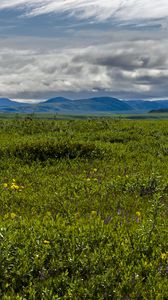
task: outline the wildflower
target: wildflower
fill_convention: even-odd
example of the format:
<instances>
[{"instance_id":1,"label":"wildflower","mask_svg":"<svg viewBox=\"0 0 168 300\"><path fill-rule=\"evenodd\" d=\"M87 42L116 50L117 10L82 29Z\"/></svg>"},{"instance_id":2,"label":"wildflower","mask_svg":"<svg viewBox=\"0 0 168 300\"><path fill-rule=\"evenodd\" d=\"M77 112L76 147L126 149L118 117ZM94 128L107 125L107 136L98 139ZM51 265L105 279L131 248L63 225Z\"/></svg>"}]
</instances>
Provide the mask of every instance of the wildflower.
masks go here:
<instances>
[{"instance_id":1,"label":"wildflower","mask_svg":"<svg viewBox=\"0 0 168 300\"><path fill-rule=\"evenodd\" d=\"M15 219L16 218L16 214L15 213L11 213L10 215L11 219Z\"/></svg>"},{"instance_id":2,"label":"wildflower","mask_svg":"<svg viewBox=\"0 0 168 300\"><path fill-rule=\"evenodd\" d=\"M8 184L6 183L4 183L3 186L4 188L8 188Z\"/></svg>"},{"instance_id":3,"label":"wildflower","mask_svg":"<svg viewBox=\"0 0 168 300\"><path fill-rule=\"evenodd\" d=\"M162 260L166 260L167 258L167 253L161 253L161 258Z\"/></svg>"},{"instance_id":4,"label":"wildflower","mask_svg":"<svg viewBox=\"0 0 168 300\"><path fill-rule=\"evenodd\" d=\"M138 210L136 213L136 216L139 218L141 218L141 214Z\"/></svg>"},{"instance_id":5,"label":"wildflower","mask_svg":"<svg viewBox=\"0 0 168 300\"><path fill-rule=\"evenodd\" d=\"M46 244L50 244L50 241L46 240L44 240L43 243Z\"/></svg>"},{"instance_id":6,"label":"wildflower","mask_svg":"<svg viewBox=\"0 0 168 300\"><path fill-rule=\"evenodd\" d=\"M17 190L21 188L16 184L14 183L11 184L11 189L13 190Z\"/></svg>"},{"instance_id":7,"label":"wildflower","mask_svg":"<svg viewBox=\"0 0 168 300\"><path fill-rule=\"evenodd\" d=\"M137 223L141 221L141 212L137 211L136 214L136 221Z\"/></svg>"}]
</instances>

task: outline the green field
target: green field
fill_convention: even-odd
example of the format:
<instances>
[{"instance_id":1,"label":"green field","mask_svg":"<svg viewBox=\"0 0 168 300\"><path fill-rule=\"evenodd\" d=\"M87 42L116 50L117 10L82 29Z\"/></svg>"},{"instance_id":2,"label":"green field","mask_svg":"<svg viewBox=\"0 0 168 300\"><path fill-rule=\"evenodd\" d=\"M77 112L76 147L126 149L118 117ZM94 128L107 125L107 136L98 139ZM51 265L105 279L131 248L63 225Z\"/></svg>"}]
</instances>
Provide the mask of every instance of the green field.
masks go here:
<instances>
[{"instance_id":1,"label":"green field","mask_svg":"<svg viewBox=\"0 0 168 300\"><path fill-rule=\"evenodd\" d=\"M20 120L30 119L37 120L35 119L42 120L72 120L79 119L77 120L98 119L115 119L142 120L168 120L168 114L167 112L163 113L153 113L145 112L147 113L141 113L140 111L136 113L123 113L119 114L109 112L109 115L108 113L102 114L104 113L96 114L82 114L78 114L74 115L68 114L48 113L34 113L26 114L28 113L23 114L17 113L3 113L1 110L0 115L0 120L6 119L9 120L9 119Z\"/></svg>"},{"instance_id":2,"label":"green field","mask_svg":"<svg viewBox=\"0 0 168 300\"><path fill-rule=\"evenodd\" d=\"M1 119L0 124L0 284L0 299L15 299L54 300L67 299L78 300L87 299L104 300L117 299L130 300L151 299L164 300L168 299L168 120L124 120L120 119L56 120L20 119L15 118L10 120Z\"/></svg>"}]
</instances>

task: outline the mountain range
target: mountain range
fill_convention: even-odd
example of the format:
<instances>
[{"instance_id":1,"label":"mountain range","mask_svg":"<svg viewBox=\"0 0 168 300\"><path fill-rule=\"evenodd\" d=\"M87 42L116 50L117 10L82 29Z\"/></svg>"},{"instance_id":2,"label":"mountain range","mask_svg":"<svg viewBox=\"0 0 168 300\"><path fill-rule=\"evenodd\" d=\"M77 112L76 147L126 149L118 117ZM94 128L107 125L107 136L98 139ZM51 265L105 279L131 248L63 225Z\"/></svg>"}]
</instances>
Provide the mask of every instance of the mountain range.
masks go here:
<instances>
[{"instance_id":1,"label":"mountain range","mask_svg":"<svg viewBox=\"0 0 168 300\"><path fill-rule=\"evenodd\" d=\"M148 100L120 100L116 98L110 97L99 97L84 99L76 100L72 100L62 97L54 97L56 98L49 99L43 102L37 103L39 104L20 103L7 98L0 98L0 112L5 113L47 113L70 114L99 114L122 113L141 113L148 112L152 110L164 109L168 109L168 100L146 101Z\"/></svg>"}]
</instances>

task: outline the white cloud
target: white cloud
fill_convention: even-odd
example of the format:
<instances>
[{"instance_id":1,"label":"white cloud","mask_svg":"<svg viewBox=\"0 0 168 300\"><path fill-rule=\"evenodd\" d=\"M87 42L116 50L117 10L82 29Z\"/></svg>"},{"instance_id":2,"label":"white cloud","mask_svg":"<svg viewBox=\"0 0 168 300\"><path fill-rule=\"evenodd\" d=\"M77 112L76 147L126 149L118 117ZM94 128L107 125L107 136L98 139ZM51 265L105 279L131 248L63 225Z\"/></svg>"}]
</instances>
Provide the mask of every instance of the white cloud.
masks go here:
<instances>
[{"instance_id":1,"label":"white cloud","mask_svg":"<svg viewBox=\"0 0 168 300\"><path fill-rule=\"evenodd\" d=\"M101 21L106 19L113 18L122 22L123 21L141 20L142 21L149 20L164 19L168 17L168 4L167 0L102 0L50 0L1 0L0 5L0 9L7 8L20 8L24 7L26 10L26 14L30 16L34 16L49 13L61 13L65 12L71 14L69 15L74 15L78 18L82 18L86 19L91 18Z\"/></svg>"},{"instance_id":2,"label":"white cloud","mask_svg":"<svg viewBox=\"0 0 168 300\"><path fill-rule=\"evenodd\" d=\"M168 65L168 56L167 52L168 44L168 40L162 40L162 44L155 41L143 41L117 42L112 44L92 46L84 48L78 48L51 50L20 50L4 48L0 48L0 96L6 96L14 98L33 98L45 98L57 93L76 92L84 91L88 92L100 90L109 92L115 95L117 94L124 97L131 94L132 96L141 95L146 95L146 97L156 96L167 97Z\"/></svg>"},{"instance_id":3,"label":"white cloud","mask_svg":"<svg viewBox=\"0 0 168 300\"><path fill-rule=\"evenodd\" d=\"M0 0L0 14L4 14L1 10L6 8L14 10L12 14L12 21L7 19L4 25L2 21L2 34L0 52L0 96L15 98L46 98L56 94L74 92L74 93L100 91L118 95L124 98L130 95L135 98L136 95L149 97L154 96L167 97L168 67L168 41L167 36L168 4L167 0ZM50 20L50 13L64 14L62 18L57 20L61 26L67 15L72 16L79 20L83 19L87 21L72 22L76 27L69 29L69 21L65 31L54 26L53 18L58 18L53 14ZM77 28L78 24L92 22L100 22L105 20L110 20L116 24L135 25L141 30L132 30L131 27L115 29L107 25L84 26ZM36 20L21 19L27 17L33 17L49 13L49 18L38 18L36 37L30 37L34 32L29 23L36 24ZM161 25L166 30L144 30L143 26L155 23ZM5 31L5 25L15 25L12 34L8 27ZM18 12L16 17L14 12L16 8ZM51 26L53 31L50 37L50 31ZM17 17L19 13L21 18Z\"/></svg>"}]
</instances>

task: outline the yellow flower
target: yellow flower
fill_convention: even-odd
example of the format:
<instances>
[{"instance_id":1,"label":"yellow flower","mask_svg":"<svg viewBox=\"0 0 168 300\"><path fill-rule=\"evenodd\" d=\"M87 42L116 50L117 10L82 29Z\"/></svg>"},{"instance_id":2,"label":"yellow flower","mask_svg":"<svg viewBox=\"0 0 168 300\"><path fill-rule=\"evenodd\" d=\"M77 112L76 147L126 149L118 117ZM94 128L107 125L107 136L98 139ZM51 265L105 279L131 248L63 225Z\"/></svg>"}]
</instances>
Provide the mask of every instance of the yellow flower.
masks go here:
<instances>
[{"instance_id":1,"label":"yellow flower","mask_svg":"<svg viewBox=\"0 0 168 300\"><path fill-rule=\"evenodd\" d=\"M43 243L46 244L50 244L50 241L46 240L44 240Z\"/></svg>"},{"instance_id":2,"label":"yellow flower","mask_svg":"<svg viewBox=\"0 0 168 300\"><path fill-rule=\"evenodd\" d=\"M162 260L166 260L167 258L167 253L161 253L161 258Z\"/></svg>"},{"instance_id":3,"label":"yellow flower","mask_svg":"<svg viewBox=\"0 0 168 300\"><path fill-rule=\"evenodd\" d=\"M13 183L12 182L11 189L14 190L18 190L20 188L17 184Z\"/></svg>"},{"instance_id":4,"label":"yellow flower","mask_svg":"<svg viewBox=\"0 0 168 300\"><path fill-rule=\"evenodd\" d=\"M16 218L16 214L15 213L11 213L10 215L11 219L15 219Z\"/></svg>"},{"instance_id":5,"label":"yellow flower","mask_svg":"<svg viewBox=\"0 0 168 300\"><path fill-rule=\"evenodd\" d=\"M137 218L141 218L141 212L137 211L136 214Z\"/></svg>"},{"instance_id":6,"label":"yellow flower","mask_svg":"<svg viewBox=\"0 0 168 300\"><path fill-rule=\"evenodd\" d=\"M3 185L4 188L7 188L8 186L7 182L6 184L5 182Z\"/></svg>"},{"instance_id":7,"label":"yellow flower","mask_svg":"<svg viewBox=\"0 0 168 300\"><path fill-rule=\"evenodd\" d=\"M136 214L136 221L137 223L141 222L141 212L137 211Z\"/></svg>"}]
</instances>

